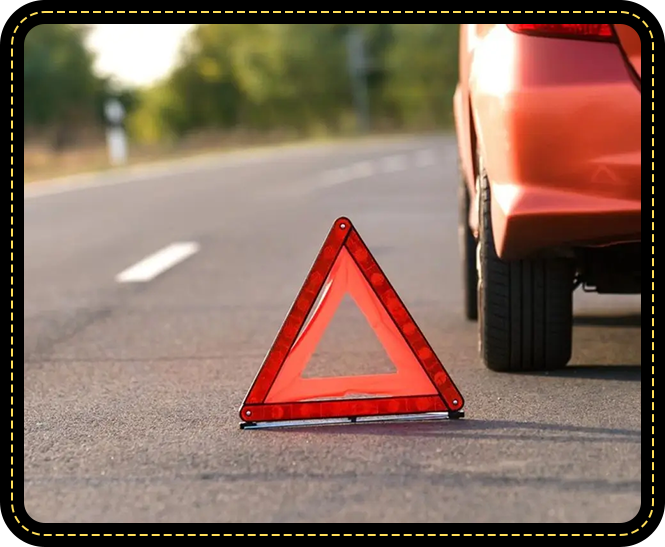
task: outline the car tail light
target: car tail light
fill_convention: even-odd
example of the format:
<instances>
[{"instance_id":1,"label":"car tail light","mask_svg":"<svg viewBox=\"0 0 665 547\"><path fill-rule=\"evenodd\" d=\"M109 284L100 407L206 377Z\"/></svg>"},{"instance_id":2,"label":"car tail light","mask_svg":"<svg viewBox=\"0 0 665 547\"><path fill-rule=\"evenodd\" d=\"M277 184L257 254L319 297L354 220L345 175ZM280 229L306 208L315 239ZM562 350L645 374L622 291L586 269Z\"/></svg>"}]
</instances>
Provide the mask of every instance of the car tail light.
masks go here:
<instances>
[{"instance_id":1,"label":"car tail light","mask_svg":"<svg viewBox=\"0 0 665 547\"><path fill-rule=\"evenodd\" d=\"M535 36L580 39L607 41L616 41L616 37L612 26L608 24L511 24L506 26L513 32Z\"/></svg>"}]
</instances>

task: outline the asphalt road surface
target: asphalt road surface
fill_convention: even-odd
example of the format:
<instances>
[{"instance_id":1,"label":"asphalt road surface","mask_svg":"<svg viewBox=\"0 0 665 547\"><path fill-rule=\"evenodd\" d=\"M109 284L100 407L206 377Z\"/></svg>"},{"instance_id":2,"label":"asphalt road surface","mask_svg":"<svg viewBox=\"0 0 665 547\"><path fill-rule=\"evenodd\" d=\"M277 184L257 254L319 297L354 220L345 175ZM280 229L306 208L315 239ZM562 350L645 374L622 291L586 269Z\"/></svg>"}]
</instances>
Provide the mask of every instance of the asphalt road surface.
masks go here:
<instances>
[{"instance_id":1,"label":"asphalt road surface","mask_svg":"<svg viewBox=\"0 0 665 547\"><path fill-rule=\"evenodd\" d=\"M476 325L463 320L457 240L457 162L453 137L427 137L380 143L314 147L193 163L102 179L69 189L55 186L45 195L36 185L25 201L25 447L25 508L34 520L48 522L626 522L640 507L641 465L641 298L577 294L574 357L566 372L544 375L497 375L484 369L477 356ZM240 431L237 410L334 220L341 215L352 220L466 398L466 419L451 422L336 426L323 428ZM372 373L390 370L391 365L360 312L345 302L323 339L307 373L311 375Z\"/></svg>"}]
</instances>

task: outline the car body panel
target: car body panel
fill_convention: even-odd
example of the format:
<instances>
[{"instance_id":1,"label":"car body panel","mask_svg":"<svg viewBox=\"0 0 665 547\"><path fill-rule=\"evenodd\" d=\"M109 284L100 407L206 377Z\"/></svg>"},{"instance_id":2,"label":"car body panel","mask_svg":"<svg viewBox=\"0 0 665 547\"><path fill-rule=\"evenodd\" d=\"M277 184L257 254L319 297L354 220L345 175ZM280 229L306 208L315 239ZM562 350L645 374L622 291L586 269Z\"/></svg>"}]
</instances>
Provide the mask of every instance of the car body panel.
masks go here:
<instances>
[{"instance_id":1,"label":"car body panel","mask_svg":"<svg viewBox=\"0 0 665 547\"><path fill-rule=\"evenodd\" d=\"M628 61L636 73L637 77L641 79L641 41L638 32L632 27L628 25L618 24L615 27L615 31L618 37L622 49L627 58Z\"/></svg>"},{"instance_id":2,"label":"car body panel","mask_svg":"<svg viewBox=\"0 0 665 547\"><path fill-rule=\"evenodd\" d=\"M640 75L639 35L630 27L616 30L626 54L616 43L530 36L514 33L505 25L462 25L460 35L460 78L454 99L454 108L461 166L472 200L476 201L474 150L477 145L491 185L493 230L497 252L504 259L522 258L542 250L638 241L641 237L641 92L630 66ZM469 222L473 230L477 231L477 207L472 207Z\"/></svg>"}]
</instances>

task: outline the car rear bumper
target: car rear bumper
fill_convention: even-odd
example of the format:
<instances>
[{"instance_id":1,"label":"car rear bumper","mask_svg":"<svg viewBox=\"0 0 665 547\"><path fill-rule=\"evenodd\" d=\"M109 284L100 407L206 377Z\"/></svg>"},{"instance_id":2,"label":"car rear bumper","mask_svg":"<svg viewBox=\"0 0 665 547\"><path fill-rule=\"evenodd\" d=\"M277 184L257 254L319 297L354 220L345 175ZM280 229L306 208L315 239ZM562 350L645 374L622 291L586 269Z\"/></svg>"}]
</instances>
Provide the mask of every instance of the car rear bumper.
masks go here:
<instances>
[{"instance_id":1,"label":"car rear bumper","mask_svg":"<svg viewBox=\"0 0 665 547\"><path fill-rule=\"evenodd\" d=\"M612 44L538 38L515 35L504 26L498 25L476 54L472 71L471 99L483 161L491 183L493 224L497 252L505 259L519 258L547 248L601 245L641 240L641 93L618 47Z\"/></svg>"}]
</instances>

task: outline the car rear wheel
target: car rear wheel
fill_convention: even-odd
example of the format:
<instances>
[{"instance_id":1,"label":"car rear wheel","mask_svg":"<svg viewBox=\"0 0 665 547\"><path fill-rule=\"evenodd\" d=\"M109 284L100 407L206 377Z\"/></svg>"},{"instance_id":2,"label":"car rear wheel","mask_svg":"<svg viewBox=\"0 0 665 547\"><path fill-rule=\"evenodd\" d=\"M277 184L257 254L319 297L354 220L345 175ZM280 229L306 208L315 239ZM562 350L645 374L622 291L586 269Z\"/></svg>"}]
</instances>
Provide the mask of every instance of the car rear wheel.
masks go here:
<instances>
[{"instance_id":1,"label":"car rear wheel","mask_svg":"<svg viewBox=\"0 0 665 547\"><path fill-rule=\"evenodd\" d=\"M470 197L464 181L464 177L460 175L458 190L458 202L459 206L458 223L459 240L461 259L463 291L463 303L465 316L467 320L474 321L478 320L478 312L477 287L478 279L476 261L476 240L472 231L469 226Z\"/></svg>"},{"instance_id":2,"label":"car rear wheel","mask_svg":"<svg viewBox=\"0 0 665 547\"><path fill-rule=\"evenodd\" d=\"M494 371L505 372L551 370L565 367L571 358L572 346L573 293L574 267L570 261L563 259L522 260L506 262L498 258L494 244L491 217L491 191L485 173L480 178L480 219L478 264L479 268L478 298L479 306L479 337L480 353L486 367Z\"/></svg>"}]
</instances>

